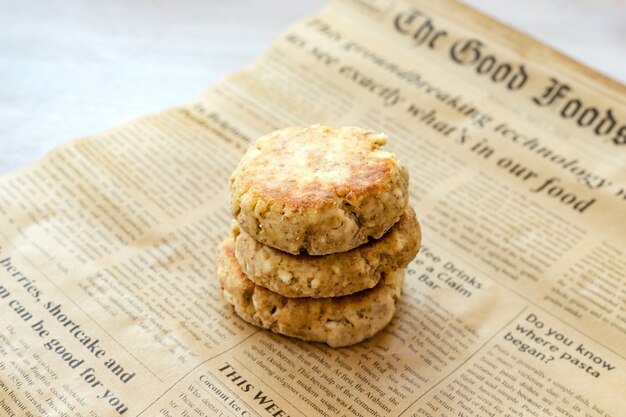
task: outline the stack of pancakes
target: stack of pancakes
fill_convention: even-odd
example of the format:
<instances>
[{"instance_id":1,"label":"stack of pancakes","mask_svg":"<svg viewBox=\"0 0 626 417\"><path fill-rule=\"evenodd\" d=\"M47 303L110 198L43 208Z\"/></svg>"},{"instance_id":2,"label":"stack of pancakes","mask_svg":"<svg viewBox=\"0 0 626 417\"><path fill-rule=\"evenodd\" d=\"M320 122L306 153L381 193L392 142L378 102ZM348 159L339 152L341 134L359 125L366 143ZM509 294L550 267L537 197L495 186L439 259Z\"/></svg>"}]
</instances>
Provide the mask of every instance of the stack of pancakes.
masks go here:
<instances>
[{"instance_id":1,"label":"stack of pancakes","mask_svg":"<svg viewBox=\"0 0 626 417\"><path fill-rule=\"evenodd\" d=\"M416 255L420 245L420 230L414 211L408 205L408 172L393 154L380 149L386 142L386 135L353 127L334 129L319 125L279 130L260 138L250 147L231 177L230 185L234 235L221 244L217 260L217 274L225 299L233 305L238 315L248 322L281 334L311 341L324 342L333 347L352 345L374 335L391 321L401 294L405 267Z\"/></svg>"}]
</instances>

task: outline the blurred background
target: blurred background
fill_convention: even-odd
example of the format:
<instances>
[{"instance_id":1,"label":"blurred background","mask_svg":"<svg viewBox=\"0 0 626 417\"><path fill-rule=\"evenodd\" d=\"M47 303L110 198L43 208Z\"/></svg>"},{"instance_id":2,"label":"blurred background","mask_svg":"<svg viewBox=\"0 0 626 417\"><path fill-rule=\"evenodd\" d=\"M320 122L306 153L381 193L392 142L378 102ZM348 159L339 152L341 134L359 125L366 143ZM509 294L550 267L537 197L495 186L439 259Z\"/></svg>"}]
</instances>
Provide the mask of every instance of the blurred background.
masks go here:
<instances>
[{"instance_id":1,"label":"blurred background","mask_svg":"<svg viewBox=\"0 0 626 417\"><path fill-rule=\"evenodd\" d=\"M229 0L194 1L136 0L81 0L0 0L0 176L38 159L60 142L100 131L141 115L185 103L197 96L220 77L245 65L265 50L272 40L292 23L322 8L327 0ZM468 4L527 33L621 82L626 84L626 0L466 0Z\"/></svg>"}]
</instances>

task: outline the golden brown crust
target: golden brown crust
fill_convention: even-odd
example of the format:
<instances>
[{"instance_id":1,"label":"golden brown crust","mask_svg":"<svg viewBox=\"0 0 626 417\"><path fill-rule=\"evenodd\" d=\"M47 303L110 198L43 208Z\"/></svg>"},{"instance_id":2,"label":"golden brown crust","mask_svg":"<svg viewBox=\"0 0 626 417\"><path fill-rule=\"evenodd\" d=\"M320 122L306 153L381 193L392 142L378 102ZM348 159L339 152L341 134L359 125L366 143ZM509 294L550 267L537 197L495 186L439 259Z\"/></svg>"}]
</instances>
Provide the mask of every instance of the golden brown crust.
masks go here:
<instances>
[{"instance_id":1,"label":"golden brown crust","mask_svg":"<svg viewBox=\"0 0 626 417\"><path fill-rule=\"evenodd\" d=\"M398 220L408 203L408 172L393 155L380 149L386 142L386 136L354 127L335 129L323 126L284 128L258 139L245 154L230 180L232 212L243 230L262 243L293 254L304 250L313 256L347 251L366 242L370 237L379 238Z\"/></svg>"},{"instance_id":2,"label":"golden brown crust","mask_svg":"<svg viewBox=\"0 0 626 417\"><path fill-rule=\"evenodd\" d=\"M235 257L233 239L228 239L220 245L216 261L217 275L224 297L234 308L237 314L247 322L280 334L310 341L323 342L333 347L348 346L359 342L374 335L385 327L392 319L401 295L404 271L396 271L385 274L376 287L347 296L332 298L287 298L255 284L247 278L241 270Z\"/></svg>"},{"instance_id":3,"label":"golden brown crust","mask_svg":"<svg viewBox=\"0 0 626 417\"><path fill-rule=\"evenodd\" d=\"M419 225L413 209L409 207L398 221L383 237L346 252L322 256L292 255L262 244L255 240L234 222L233 227L233 235L235 239L235 252L241 268L247 277L255 283L287 297L336 297L350 294L376 286L383 273L405 268L416 255L420 245L421 237Z\"/></svg>"}]
</instances>

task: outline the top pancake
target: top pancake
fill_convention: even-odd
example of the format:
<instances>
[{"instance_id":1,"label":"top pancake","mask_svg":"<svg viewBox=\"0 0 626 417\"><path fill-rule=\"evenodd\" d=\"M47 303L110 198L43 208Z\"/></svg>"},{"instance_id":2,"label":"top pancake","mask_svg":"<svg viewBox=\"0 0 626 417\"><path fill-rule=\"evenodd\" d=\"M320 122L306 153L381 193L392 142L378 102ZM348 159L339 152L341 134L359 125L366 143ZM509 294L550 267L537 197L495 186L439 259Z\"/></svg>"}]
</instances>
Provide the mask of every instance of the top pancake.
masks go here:
<instances>
[{"instance_id":1,"label":"top pancake","mask_svg":"<svg viewBox=\"0 0 626 417\"><path fill-rule=\"evenodd\" d=\"M308 127L296 127L278 130L260 138L249 148L231 177L230 183L232 212L242 229L262 243L293 254L305 251L314 256L347 251L367 242L370 237L376 239L382 236L403 214L408 202L408 171L392 154L379 148L386 143L386 135L354 127L345 127L337 129L317 125Z\"/></svg>"}]
</instances>

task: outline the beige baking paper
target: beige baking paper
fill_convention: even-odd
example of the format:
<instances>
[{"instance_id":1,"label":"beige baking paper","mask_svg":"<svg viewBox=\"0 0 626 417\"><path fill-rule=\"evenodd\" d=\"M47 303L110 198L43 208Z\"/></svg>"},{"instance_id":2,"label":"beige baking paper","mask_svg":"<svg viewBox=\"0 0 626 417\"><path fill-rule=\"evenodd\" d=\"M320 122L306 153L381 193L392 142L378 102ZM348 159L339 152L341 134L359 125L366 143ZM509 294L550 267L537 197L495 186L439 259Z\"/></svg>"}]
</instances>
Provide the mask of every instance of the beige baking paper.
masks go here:
<instances>
[{"instance_id":1,"label":"beige baking paper","mask_svg":"<svg viewBox=\"0 0 626 417\"><path fill-rule=\"evenodd\" d=\"M198 100L59 147L41 161L0 180L0 416L340 416L623 416L626 382L626 88L455 2L336 0L323 11L289 28L255 63L215 84ZM216 245L229 234L228 177L252 139L278 128L316 123L360 126L389 133L389 147L411 170L411 199L423 226L423 248L408 270L400 310L391 324L375 338L350 348L336 349L283 337L246 325L222 299L213 270Z\"/></svg>"}]
</instances>

